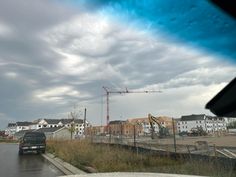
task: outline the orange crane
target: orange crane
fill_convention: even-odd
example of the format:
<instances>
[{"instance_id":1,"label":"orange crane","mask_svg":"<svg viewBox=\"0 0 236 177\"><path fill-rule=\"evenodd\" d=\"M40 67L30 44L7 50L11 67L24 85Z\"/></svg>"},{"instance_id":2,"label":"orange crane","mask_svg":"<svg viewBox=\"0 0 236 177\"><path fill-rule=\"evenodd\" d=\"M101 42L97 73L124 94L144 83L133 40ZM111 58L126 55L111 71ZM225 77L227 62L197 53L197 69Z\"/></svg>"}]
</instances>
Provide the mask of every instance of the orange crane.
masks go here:
<instances>
[{"instance_id":1,"label":"orange crane","mask_svg":"<svg viewBox=\"0 0 236 177\"><path fill-rule=\"evenodd\" d=\"M156 92L161 93L161 91L146 91L148 90L142 91L129 91L126 87L126 90L120 90L122 91L114 90L109 90L108 87L103 86L104 91L105 89L106 95L106 102L107 108L106 106L107 111L106 109L107 113L106 119L107 127L108 125L110 120L109 111L109 98L110 94L120 94L135 93L154 93Z\"/></svg>"}]
</instances>

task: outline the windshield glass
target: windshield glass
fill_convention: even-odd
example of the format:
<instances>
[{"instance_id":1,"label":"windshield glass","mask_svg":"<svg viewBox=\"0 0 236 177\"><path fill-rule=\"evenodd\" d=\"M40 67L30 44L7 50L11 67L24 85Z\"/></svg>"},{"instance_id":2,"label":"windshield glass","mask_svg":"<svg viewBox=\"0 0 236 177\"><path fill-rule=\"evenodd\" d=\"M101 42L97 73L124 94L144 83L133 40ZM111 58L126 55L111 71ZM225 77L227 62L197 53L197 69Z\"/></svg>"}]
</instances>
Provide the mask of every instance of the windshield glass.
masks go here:
<instances>
[{"instance_id":1,"label":"windshield glass","mask_svg":"<svg viewBox=\"0 0 236 177\"><path fill-rule=\"evenodd\" d=\"M0 2L0 127L3 141L17 141L28 131L45 133L49 145L47 150L79 167L83 165L93 167L99 172L146 172L217 176L235 176L236 142L236 94L236 19L231 9L236 6L227 1L228 8L218 0L80 0L56 0L50 1L42 0L9 0ZM32 134L26 135L23 139L42 138ZM223 89L225 90L216 96Z\"/></svg>"}]
</instances>

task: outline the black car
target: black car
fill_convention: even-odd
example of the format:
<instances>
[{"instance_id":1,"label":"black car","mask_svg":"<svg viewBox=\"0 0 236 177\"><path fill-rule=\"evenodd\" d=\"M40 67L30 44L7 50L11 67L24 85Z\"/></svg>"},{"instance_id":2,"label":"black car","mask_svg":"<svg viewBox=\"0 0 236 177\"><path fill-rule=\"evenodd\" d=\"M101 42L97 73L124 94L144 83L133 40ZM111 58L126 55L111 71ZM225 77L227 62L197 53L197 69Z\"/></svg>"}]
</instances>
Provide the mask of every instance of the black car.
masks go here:
<instances>
[{"instance_id":1,"label":"black car","mask_svg":"<svg viewBox=\"0 0 236 177\"><path fill-rule=\"evenodd\" d=\"M20 139L19 148L19 153L20 155L24 153L24 152L31 151L36 151L38 153L45 153L46 145L46 137L44 133L40 132L26 132L22 138Z\"/></svg>"}]
</instances>

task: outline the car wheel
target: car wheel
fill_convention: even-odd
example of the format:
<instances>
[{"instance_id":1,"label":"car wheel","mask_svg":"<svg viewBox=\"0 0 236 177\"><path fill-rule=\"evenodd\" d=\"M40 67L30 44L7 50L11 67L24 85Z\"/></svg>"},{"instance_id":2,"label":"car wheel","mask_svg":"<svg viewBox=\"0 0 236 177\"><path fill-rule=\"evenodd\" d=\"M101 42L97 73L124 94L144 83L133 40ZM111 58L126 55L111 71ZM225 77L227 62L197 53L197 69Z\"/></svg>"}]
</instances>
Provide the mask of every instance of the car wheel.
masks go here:
<instances>
[{"instance_id":1,"label":"car wheel","mask_svg":"<svg viewBox=\"0 0 236 177\"><path fill-rule=\"evenodd\" d=\"M23 155L23 150L21 149L19 149L18 153L19 155Z\"/></svg>"}]
</instances>

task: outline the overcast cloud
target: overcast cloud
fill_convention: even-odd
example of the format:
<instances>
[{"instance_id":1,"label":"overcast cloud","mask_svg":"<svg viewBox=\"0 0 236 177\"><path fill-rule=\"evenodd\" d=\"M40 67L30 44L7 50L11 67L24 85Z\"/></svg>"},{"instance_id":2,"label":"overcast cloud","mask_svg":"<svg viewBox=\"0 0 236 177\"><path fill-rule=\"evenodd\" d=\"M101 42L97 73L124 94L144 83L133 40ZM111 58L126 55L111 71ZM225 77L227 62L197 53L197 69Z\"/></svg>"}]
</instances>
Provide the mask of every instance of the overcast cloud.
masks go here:
<instances>
[{"instance_id":1,"label":"overcast cloud","mask_svg":"<svg viewBox=\"0 0 236 177\"><path fill-rule=\"evenodd\" d=\"M9 0L0 2L0 113L1 128L3 128L10 122L26 120L30 121L40 118L59 118L66 117L76 103L81 108L88 107L88 120L95 124L105 123L104 100L102 86L106 86L114 90L125 90L126 87L132 90L162 90L161 94L140 94L112 95L111 100L111 120L118 119L126 119L132 117L142 117L150 113L157 115L164 115L178 117L184 114L201 113L211 114L203 106L236 75L236 64L224 59L225 56L219 56L177 40L160 31L158 35L130 24L123 23L105 15L98 11L92 12L82 8L73 8L67 5L52 1Z\"/></svg>"}]
</instances>

